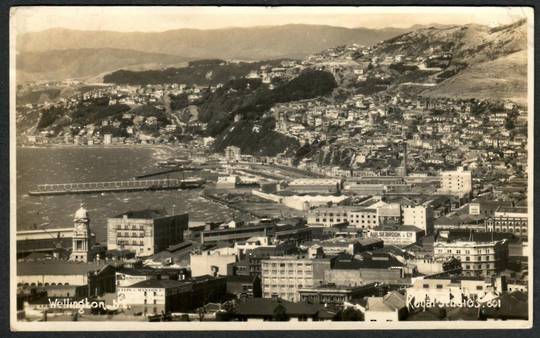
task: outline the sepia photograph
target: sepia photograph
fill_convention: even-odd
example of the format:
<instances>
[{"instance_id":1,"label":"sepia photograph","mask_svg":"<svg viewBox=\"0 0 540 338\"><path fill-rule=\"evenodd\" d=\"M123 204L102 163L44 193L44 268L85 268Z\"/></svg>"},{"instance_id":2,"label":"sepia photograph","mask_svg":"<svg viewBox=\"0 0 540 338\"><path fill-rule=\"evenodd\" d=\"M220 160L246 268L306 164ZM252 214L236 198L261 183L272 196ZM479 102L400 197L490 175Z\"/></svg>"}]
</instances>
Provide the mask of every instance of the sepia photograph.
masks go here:
<instances>
[{"instance_id":1,"label":"sepia photograph","mask_svg":"<svg viewBox=\"0 0 540 338\"><path fill-rule=\"evenodd\" d=\"M10 319L12 331L207 330L517 329L532 328L533 302L534 11L532 7L296 6L14 6L10 12L10 185Z\"/></svg>"}]
</instances>

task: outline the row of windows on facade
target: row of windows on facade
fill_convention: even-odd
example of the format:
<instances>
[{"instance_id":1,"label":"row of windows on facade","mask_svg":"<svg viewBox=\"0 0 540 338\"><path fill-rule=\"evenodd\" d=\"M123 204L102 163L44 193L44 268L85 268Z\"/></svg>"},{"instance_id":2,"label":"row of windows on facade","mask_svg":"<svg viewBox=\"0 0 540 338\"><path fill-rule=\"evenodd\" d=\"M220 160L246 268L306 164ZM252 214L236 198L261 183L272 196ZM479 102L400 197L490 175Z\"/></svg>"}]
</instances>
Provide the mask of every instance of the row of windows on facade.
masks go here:
<instances>
[{"instance_id":1,"label":"row of windows on facade","mask_svg":"<svg viewBox=\"0 0 540 338\"><path fill-rule=\"evenodd\" d=\"M495 231L498 232L502 232L511 231L515 233L520 233L527 234L528 232L527 228L517 228L519 227L512 228L508 227L508 228L505 227L495 226Z\"/></svg>"},{"instance_id":2,"label":"row of windows on facade","mask_svg":"<svg viewBox=\"0 0 540 338\"><path fill-rule=\"evenodd\" d=\"M67 283L47 283L49 282L44 283L38 282L37 284L35 283L17 283L17 285L18 287L23 286L59 286L63 285L67 286L71 284Z\"/></svg>"},{"instance_id":3,"label":"row of windows on facade","mask_svg":"<svg viewBox=\"0 0 540 338\"><path fill-rule=\"evenodd\" d=\"M496 225L510 225L527 226L527 225L528 222L523 220L500 220L494 219L493 222L489 222L492 223L493 223Z\"/></svg>"},{"instance_id":4,"label":"row of windows on facade","mask_svg":"<svg viewBox=\"0 0 540 338\"><path fill-rule=\"evenodd\" d=\"M374 218L378 217L374 214L363 214L365 213L359 214L352 214L352 213L348 215L345 213L342 215L338 213L337 212L334 216L334 213L324 213L322 214L316 214L316 216L332 217L336 216L337 217L341 217L348 218L346 217L353 218Z\"/></svg>"},{"instance_id":5,"label":"row of windows on facade","mask_svg":"<svg viewBox=\"0 0 540 338\"><path fill-rule=\"evenodd\" d=\"M486 253L484 254L494 253L494 250L492 249L484 249L482 253L482 249L478 249L474 254L479 254ZM464 250L464 253L467 254L471 254L471 250ZM442 249L437 249L437 253L443 253L444 250ZM457 254L461 254L461 250L459 249L458 249L454 251ZM451 249L447 249L446 252L449 253L453 253L453 250Z\"/></svg>"},{"instance_id":6,"label":"row of windows on facade","mask_svg":"<svg viewBox=\"0 0 540 338\"><path fill-rule=\"evenodd\" d=\"M301 301L314 302L318 301L322 303L333 302L339 302L348 301L348 296L338 295L301 295Z\"/></svg>"},{"instance_id":7,"label":"row of windows on facade","mask_svg":"<svg viewBox=\"0 0 540 338\"><path fill-rule=\"evenodd\" d=\"M144 233L140 233L130 232L132 233L124 232L118 232L117 235L117 237L126 237L139 238L143 238L145 237Z\"/></svg>"},{"instance_id":8,"label":"row of windows on facade","mask_svg":"<svg viewBox=\"0 0 540 338\"><path fill-rule=\"evenodd\" d=\"M283 275L287 273L288 274L295 274L295 270L272 270L263 270L263 274L267 275L270 274L279 274ZM312 272L312 270L296 270L296 274L311 274Z\"/></svg>"},{"instance_id":9,"label":"row of windows on facade","mask_svg":"<svg viewBox=\"0 0 540 338\"><path fill-rule=\"evenodd\" d=\"M282 298L290 299L294 299L295 294L293 293L283 293L279 294L273 293L266 293L268 292L263 293L263 295L264 298L269 298L273 296L279 296Z\"/></svg>"},{"instance_id":10,"label":"row of windows on facade","mask_svg":"<svg viewBox=\"0 0 540 338\"><path fill-rule=\"evenodd\" d=\"M315 222L334 222L334 219L332 218L328 219L324 218L321 219L316 217ZM349 221L353 223L359 223L360 221L358 220L350 219ZM339 222L343 221L344 222L349 220L345 219L342 220L338 218L339 219L335 219L335 222ZM376 220L371 220L373 221L367 220L367 224L368 223L376 224ZM366 223L366 221L361 219L361 223Z\"/></svg>"},{"instance_id":11,"label":"row of windows on facade","mask_svg":"<svg viewBox=\"0 0 540 338\"><path fill-rule=\"evenodd\" d=\"M144 241L142 240L139 241L135 240L130 241L128 240L118 240L117 243L117 245L121 246L124 245L143 246L144 246Z\"/></svg>"},{"instance_id":12,"label":"row of windows on facade","mask_svg":"<svg viewBox=\"0 0 540 338\"><path fill-rule=\"evenodd\" d=\"M145 226L143 225L119 225L117 228L117 230L144 230L145 228Z\"/></svg>"},{"instance_id":13,"label":"row of windows on facade","mask_svg":"<svg viewBox=\"0 0 540 338\"><path fill-rule=\"evenodd\" d=\"M465 261L483 261L482 256L475 257L466 256L465 259ZM492 256L485 256L485 261L488 261L496 259Z\"/></svg>"},{"instance_id":14,"label":"row of windows on facade","mask_svg":"<svg viewBox=\"0 0 540 338\"><path fill-rule=\"evenodd\" d=\"M436 289L443 289L443 285L441 284L436 284ZM477 285L476 288L476 290L483 290L483 285ZM423 288L427 289L430 288L430 284L423 284Z\"/></svg>"},{"instance_id":15,"label":"row of windows on facade","mask_svg":"<svg viewBox=\"0 0 540 338\"><path fill-rule=\"evenodd\" d=\"M475 265L465 265L465 269L468 270L474 270L487 269L491 269L492 267L492 265L490 264L486 264L485 263L484 268L482 264L478 264L475 269ZM493 266L494 268L494 265Z\"/></svg>"},{"instance_id":16,"label":"row of windows on facade","mask_svg":"<svg viewBox=\"0 0 540 338\"><path fill-rule=\"evenodd\" d=\"M279 267L286 267L286 266L290 267L294 267L295 265L298 267L304 266L307 267L311 267L312 265L311 263L307 263L299 262L297 263L264 263L263 262L262 267L267 268L271 266L272 267L277 267L278 265L279 264Z\"/></svg>"},{"instance_id":17,"label":"row of windows on facade","mask_svg":"<svg viewBox=\"0 0 540 338\"><path fill-rule=\"evenodd\" d=\"M284 284L270 284L268 285L264 285L263 289L284 288L302 288L303 286L303 284L299 284L296 286L293 284L288 284L290 285ZM307 284L306 286L308 286Z\"/></svg>"},{"instance_id":18,"label":"row of windows on facade","mask_svg":"<svg viewBox=\"0 0 540 338\"><path fill-rule=\"evenodd\" d=\"M263 284L267 285L271 285L268 283L272 282L276 283L279 282L287 282L287 278L289 281L289 283L292 283L292 280L298 280L298 282L302 282L310 284L311 282L312 284L312 279L308 277L302 279L293 277L282 277L278 278L276 277L272 278L268 277L264 277L263 280Z\"/></svg>"}]
</instances>

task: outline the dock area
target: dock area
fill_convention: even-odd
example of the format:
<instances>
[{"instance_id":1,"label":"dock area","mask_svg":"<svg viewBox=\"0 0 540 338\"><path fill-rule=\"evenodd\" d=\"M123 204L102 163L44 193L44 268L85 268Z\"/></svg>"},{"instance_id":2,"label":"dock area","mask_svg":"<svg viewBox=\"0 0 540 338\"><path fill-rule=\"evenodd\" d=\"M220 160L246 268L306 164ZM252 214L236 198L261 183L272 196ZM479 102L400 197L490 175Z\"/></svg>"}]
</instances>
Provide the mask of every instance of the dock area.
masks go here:
<instances>
[{"instance_id":1,"label":"dock area","mask_svg":"<svg viewBox=\"0 0 540 338\"><path fill-rule=\"evenodd\" d=\"M29 195L37 196L50 195L75 194L110 192L123 192L149 190L160 190L177 189L196 188L200 187L204 184L204 180L161 179L154 179L152 180L136 180L120 181L98 182L74 183L46 184L38 185L35 190L29 191Z\"/></svg>"}]
</instances>

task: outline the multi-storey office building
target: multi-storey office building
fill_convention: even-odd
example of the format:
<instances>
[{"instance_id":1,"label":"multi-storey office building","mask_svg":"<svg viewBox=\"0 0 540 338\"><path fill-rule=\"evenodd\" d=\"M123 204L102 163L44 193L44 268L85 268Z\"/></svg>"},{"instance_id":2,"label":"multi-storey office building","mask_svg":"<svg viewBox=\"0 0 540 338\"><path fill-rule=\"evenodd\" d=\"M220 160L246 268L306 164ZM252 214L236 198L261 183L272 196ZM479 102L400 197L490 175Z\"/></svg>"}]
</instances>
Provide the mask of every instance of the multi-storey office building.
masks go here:
<instances>
[{"instance_id":1,"label":"multi-storey office building","mask_svg":"<svg viewBox=\"0 0 540 338\"><path fill-rule=\"evenodd\" d=\"M493 217L489 218L486 223L487 230L489 231L511 233L525 240L528 238L528 215L526 207L499 207Z\"/></svg>"},{"instance_id":2,"label":"multi-storey office building","mask_svg":"<svg viewBox=\"0 0 540 338\"><path fill-rule=\"evenodd\" d=\"M403 217L403 225L411 225L415 226L424 230L427 235L431 234L433 231L433 210L429 202L419 205L402 205Z\"/></svg>"},{"instance_id":3,"label":"multi-storey office building","mask_svg":"<svg viewBox=\"0 0 540 338\"><path fill-rule=\"evenodd\" d=\"M366 229L370 229L379 226L379 220L377 216L377 208L359 208L355 210L348 213L348 221L350 225L357 228Z\"/></svg>"},{"instance_id":4,"label":"multi-storey office building","mask_svg":"<svg viewBox=\"0 0 540 338\"><path fill-rule=\"evenodd\" d=\"M262 292L264 298L271 298L276 296L282 299L295 302L300 301L300 297L299 290L305 287L312 287L320 285L324 280L324 272L330 269L331 265L331 260L327 258L323 258L311 259L300 256L273 256L268 259L262 261L262 271L261 275L262 283Z\"/></svg>"},{"instance_id":5,"label":"multi-storey office building","mask_svg":"<svg viewBox=\"0 0 540 338\"><path fill-rule=\"evenodd\" d=\"M421 302L427 300L435 302L448 302L453 301L459 303L465 298L474 299L481 298L487 294L493 292L507 291L505 279L500 277L492 279L469 277L436 276L416 279L411 286L406 289L406 299L412 303Z\"/></svg>"},{"instance_id":6,"label":"multi-storey office building","mask_svg":"<svg viewBox=\"0 0 540 338\"><path fill-rule=\"evenodd\" d=\"M168 246L180 243L184 240L183 233L188 225L188 214L184 214L169 216L160 211L154 210L142 210L140 211L130 211L111 218L107 218L107 246L109 250L121 249L133 251L138 256L149 256L166 249Z\"/></svg>"},{"instance_id":7,"label":"multi-storey office building","mask_svg":"<svg viewBox=\"0 0 540 338\"><path fill-rule=\"evenodd\" d=\"M463 168L459 168L455 171L446 171L441 173L441 191L447 193L451 194L464 195L469 194L472 190L472 175L470 171L464 171Z\"/></svg>"},{"instance_id":8,"label":"multi-storey office building","mask_svg":"<svg viewBox=\"0 0 540 338\"><path fill-rule=\"evenodd\" d=\"M463 274L464 276L489 277L506 268L508 256L508 244L507 240L475 240L473 237L471 240L437 241L434 244L434 258L445 257L443 258L452 257L456 258L461 261Z\"/></svg>"},{"instance_id":9,"label":"multi-storey office building","mask_svg":"<svg viewBox=\"0 0 540 338\"><path fill-rule=\"evenodd\" d=\"M349 222L351 212L360 210L363 208L356 206L333 206L329 207L320 207L313 209L308 212L307 221L308 225L317 225L325 227L331 227L337 224L341 224Z\"/></svg>"}]
</instances>

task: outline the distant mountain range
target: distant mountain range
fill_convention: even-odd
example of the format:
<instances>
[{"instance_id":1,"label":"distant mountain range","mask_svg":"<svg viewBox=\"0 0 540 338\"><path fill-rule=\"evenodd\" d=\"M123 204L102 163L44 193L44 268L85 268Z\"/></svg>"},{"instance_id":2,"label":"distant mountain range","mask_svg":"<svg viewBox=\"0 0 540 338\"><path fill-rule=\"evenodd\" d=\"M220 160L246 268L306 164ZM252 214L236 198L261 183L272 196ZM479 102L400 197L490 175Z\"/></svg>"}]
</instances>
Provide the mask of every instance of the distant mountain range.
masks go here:
<instances>
[{"instance_id":1,"label":"distant mountain range","mask_svg":"<svg viewBox=\"0 0 540 338\"><path fill-rule=\"evenodd\" d=\"M63 80L73 78L82 78L97 77L96 82L101 82L101 74L120 69L140 70L157 69L167 66L185 66L188 59L181 56L158 53L141 52L134 50L107 48L85 48L81 49L51 50L39 52L20 52L17 56L17 79L18 83L30 81L42 81Z\"/></svg>"},{"instance_id":2,"label":"distant mountain range","mask_svg":"<svg viewBox=\"0 0 540 338\"><path fill-rule=\"evenodd\" d=\"M94 76L126 66L139 66L146 69L157 69L187 60L212 58L250 60L264 60L284 58L302 58L313 53L340 45L357 43L363 45L370 45L405 33L411 29L394 28L378 29L336 27L319 25L285 25L243 28L231 28L207 30L183 29L152 33L72 30L60 28L22 34L17 37L16 46L18 54L17 61L18 78L21 82L37 80L56 80Z\"/></svg>"}]
</instances>

